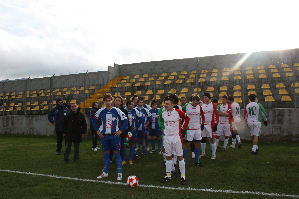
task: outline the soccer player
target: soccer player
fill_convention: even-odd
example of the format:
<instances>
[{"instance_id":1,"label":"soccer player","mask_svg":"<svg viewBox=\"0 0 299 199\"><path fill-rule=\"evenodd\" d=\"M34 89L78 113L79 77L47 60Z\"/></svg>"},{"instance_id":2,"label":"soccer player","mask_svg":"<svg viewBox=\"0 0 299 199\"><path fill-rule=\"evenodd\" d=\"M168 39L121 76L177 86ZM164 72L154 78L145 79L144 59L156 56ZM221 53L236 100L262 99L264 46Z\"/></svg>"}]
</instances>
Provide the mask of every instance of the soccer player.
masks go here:
<instances>
[{"instance_id":1,"label":"soccer player","mask_svg":"<svg viewBox=\"0 0 299 199\"><path fill-rule=\"evenodd\" d=\"M261 108L259 104L255 102L256 100L256 95L252 94L249 96L250 103L246 105L246 107L244 111L244 117L247 125L250 131L250 132L252 139L253 144L252 149L252 154L257 154L258 149L258 138L260 134L261 124L260 120L259 122L259 117L261 110ZM264 118L264 125L267 126L267 119L262 113L262 115Z\"/></svg>"},{"instance_id":2,"label":"soccer player","mask_svg":"<svg viewBox=\"0 0 299 199\"><path fill-rule=\"evenodd\" d=\"M159 109L157 107L157 101L153 100L151 104L151 110L149 110L151 116L149 119L149 136L151 137L152 153L156 151L155 148L155 138L158 142L158 151L161 151L161 135L162 133L159 127L158 120L159 115L158 114Z\"/></svg>"},{"instance_id":3,"label":"soccer player","mask_svg":"<svg viewBox=\"0 0 299 199\"><path fill-rule=\"evenodd\" d=\"M137 140L137 132L136 125L137 127L139 113L137 109L135 108L134 107L134 103L131 101L127 101L127 105L126 103L127 108L129 125L128 130L128 134L132 133L131 134L131 138L129 140L130 151L129 158L129 164L132 165L133 165L133 158L136 154L135 153L136 144Z\"/></svg>"},{"instance_id":4,"label":"soccer player","mask_svg":"<svg viewBox=\"0 0 299 199\"><path fill-rule=\"evenodd\" d=\"M216 149L215 134L213 133L213 129L218 127L217 126L219 121L219 115L217 107L218 106L210 101L211 97L209 93L204 93L204 98L203 96L204 102L201 106L204 113L205 118L204 129L202 132L202 136L201 145L202 153L201 157L205 157L206 142L208 138L211 146L212 154L211 159L216 159Z\"/></svg>"},{"instance_id":5,"label":"soccer player","mask_svg":"<svg viewBox=\"0 0 299 199\"><path fill-rule=\"evenodd\" d=\"M96 112L98 111L99 107L98 103L94 102L92 105L92 109L90 111L90 129L92 137L92 151L96 152L98 149L97 145L98 139L97 130L99 129L99 125L97 120L94 117Z\"/></svg>"},{"instance_id":6,"label":"soccer player","mask_svg":"<svg viewBox=\"0 0 299 199\"><path fill-rule=\"evenodd\" d=\"M132 97L132 101L134 104L134 108L136 106L137 108L138 104L138 97L139 96L135 95Z\"/></svg>"},{"instance_id":7,"label":"soccer player","mask_svg":"<svg viewBox=\"0 0 299 199\"><path fill-rule=\"evenodd\" d=\"M241 122L240 115L240 107L238 103L234 102L234 98L233 96L229 96L228 99L228 104L231 104L233 120L231 125L232 129L232 143L230 147L233 148L235 148L236 140L238 144L238 147L240 148L242 144L241 141L240 136L237 131L237 124Z\"/></svg>"},{"instance_id":8,"label":"soccer player","mask_svg":"<svg viewBox=\"0 0 299 199\"><path fill-rule=\"evenodd\" d=\"M182 138L181 131L182 127L185 130L188 125L190 118L182 111L178 109L174 109L174 99L168 96L164 99L165 109L162 113L162 117L159 117L159 122L161 125L161 131L162 129L164 134L163 141L163 146L165 150L166 156L166 164L165 162L166 170L166 176L161 180L162 184L171 180L171 173L173 165L172 155L176 155L179 161L179 165L181 176L181 182L183 185L186 184L185 169L185 162L183 156ZM181 124L182 118L184 121L183 127Z\"/></svg>"},{"instance_id":9,"label":"soccer player","mask_svg":"<svg viewBox=\"0 0 299 199\"><path fill-rule=\"evenodd\" d=\"M126 115L119 109L112 106L112 96L106 93L103 99L106 107L98 110L95 115L96 118L101 120L101 126L97 132L100 138L101 138L102 148L104 152L104 166L103 173L97 177L99 179L108 177L108 173L110 166L110 150L112 150L115 156L116 160L116 165L118 173L117 180L122 181L122 161L120 153L121 142L120 135L128 129L128 121ZM121 122L121 126L119 128L119 122Z\"/></svg>"},{"instance_id":10,"label":"soccer player","mask_svg":"<svg viewBox=\"0 0 299 199\"><path fill-rule=\"evenodd\" d=\"M56 100L56 107L51 110L48 115L48 119L51 124L55 127L55 131L57 138L57 143L56 154L59 155L61 154L62 145L64 133L63 131L64 119L65 119L67 114L70 112L68 108L65 105L64 107L63 100L60 98Z\"/></svg>"},{"instance_id":11,"label":"soccer player","mask_svg":"<svg viewBox=\"0 0 299 199\"><path fill-rule=\"evenodd\" d=\"M226 95L225 95L221 97L222 102L223 103L218 105L219 119L219 125L217 126L216 139L216 148L218 147L220 135L221 136L223 135L225 138L223 147L223 151L226 151L226 149L228 142L229 138L231 135L230 125L232 120L232 114L231 105L227 103L227 99L228 99Z\"/></svg>"},{"instance_id":12,"label":"soccer player","mask_svg":"<svg viewBox=\"0 0 299 199\"><path fill-rule=\"evenodd\" d=\"M188 154L188 150L190 147L192 141L194 141L194 146L195 146L194 150L195 154L195 165L198 166L202 166L201 162L199 161L200 151L200 142L202 138L201 135L201 131L204 130L205 117L202 108L199 104L201 99L197 96L193 96L192 99L191 103L185 105L183 108L190 119L187 130L187 141L186 148L184 148L184 157L185 161L186 161Z\"/></svg>"},{"instance_id":13,"label":"soccer player","mask_svg":"<svg viewBox=\"0 0 299 199\"><path fill-rule=\"evenodd\" d=\"M139 97L137 102L138 106L136 109L137 109L139 113L139 117L137 127L137 131L138 141L141 142L142 148L142 155L145 155L146 151L145 153L146 144L145 141L147 134L146 128L147 128L149 123L148 120L151 115L148 109L146 108L144 108L144 99L143 97Z\"/></svg>"}]
</instances>

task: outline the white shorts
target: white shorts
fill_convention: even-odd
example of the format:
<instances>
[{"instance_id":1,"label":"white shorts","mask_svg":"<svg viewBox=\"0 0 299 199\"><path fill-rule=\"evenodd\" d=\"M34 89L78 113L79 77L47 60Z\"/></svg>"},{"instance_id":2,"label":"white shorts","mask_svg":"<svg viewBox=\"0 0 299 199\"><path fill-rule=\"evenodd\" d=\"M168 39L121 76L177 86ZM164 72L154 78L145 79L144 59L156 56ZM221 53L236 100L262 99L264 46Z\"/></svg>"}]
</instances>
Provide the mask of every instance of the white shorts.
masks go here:
<instances>
[{"instance_id":1,"label":"white shorts","mask_svg":"<svg viewBox=\"0 0 299 199\"><path fill-rule=\"evenodd\" d=\"M248 125L250 132L251 136L259 136L260 132L261 124L260 122L250 122L252 123L248 123Z\"/></svg>"},{"instance_id":2,"label":"white shorts","mask_svg":"<svg viewBox=\"0 0 299 199\"><path fill-rule=\"evenodd\" d=\"M183 146L182 141L180 136L164 136L163 139L163 144L165 151L166 156L176 155L177 156L183 156Z\"/></svg>"},{"instance_id":3,"label":"white shorts","mask_svg":"<svg viewBox=\"0 0 299 199\"><path fill-rule=\"evenodd\" d=\"M211 125L204 125L204 130L202 132L202 137L212 138L212 130Z\"/></svg>"},{"instance_id":4,"label":"white shorts","mask_svg":"<svg viewBox=\"0 0 299 199\"><path fill-rule=\"evenodd\" d=\"M232 130L237 131L237 122L232 122Z\"/></svg>"},{"instance_id":5,"label":"white shorts","mask_svg":"<svg viewBox=\"0 0 299 199\"><path fill-rule=\"evenodd\" d=\"M187 130L187 141L191 141L196 140L198 141L202 139L201 132L201 130Z\"/></svg>"},{"instance_id":6,"label":"white shorts","mask_svg":"<svg viewBox=\"0 0 299 199\"><path fill-rule=\"evenodd\" d=\"M224 136L229 137L231 134L230 128L230 124L220 124L222 123L218 124L216 134L217 137L219 137L223 135Z\"/></svg>"}]
</instances>

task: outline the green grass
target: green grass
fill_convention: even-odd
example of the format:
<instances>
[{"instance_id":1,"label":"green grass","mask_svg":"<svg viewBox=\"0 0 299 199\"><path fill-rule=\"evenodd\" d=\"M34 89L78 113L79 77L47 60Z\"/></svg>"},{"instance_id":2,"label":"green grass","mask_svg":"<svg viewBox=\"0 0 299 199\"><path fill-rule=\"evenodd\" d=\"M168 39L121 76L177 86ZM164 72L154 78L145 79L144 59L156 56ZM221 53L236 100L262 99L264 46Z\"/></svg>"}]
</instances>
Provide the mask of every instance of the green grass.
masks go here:
<instances>
[{"instance_id":1,"label":"green grass","mask_svg":"<svg viewBox=\"0 0 299 199\"><path fill-rule=\"evenodd\" d=\"M282 193L299 195L299 150L298 143L284 142L282 143L260 143L260 151L258 155L251 155L250 152L251 147L250 143L245 143L241 149L229 150L226 152L217 152L217 158L214 162L208 158L202 160L204 167L200 168L193 166L193 160L189 159L186 166L186 174L189 187L197 188L229 189L239 191L256 191L274 193ZM267 198L261 196L236 194L214 193L194 191L178 191L147 188L130 188L126 186L56 179L45 177L0 172L0 198L121 198ZM85 138L80 147L80 160L77 164L71 161L67 164L63 164L63 155L55 155L56 142L54 137L0 135L0 169L5 169L73 177L91 179L95 179L100 174L103 167L103 157L101 151L95 152L91 152L91 141ZM133 174L139 177L139 184L157 185L161 186L159 181L165 172L161 155L156 154L148 154L145 158L135 161L133 166L128 165L124 166L124 183L127 176ZM116 169L115 164L113 162L108 180L116 182ZM171 183L166 186L181 187L179 179L176 175Z\"/></svg>"}]
</instances>

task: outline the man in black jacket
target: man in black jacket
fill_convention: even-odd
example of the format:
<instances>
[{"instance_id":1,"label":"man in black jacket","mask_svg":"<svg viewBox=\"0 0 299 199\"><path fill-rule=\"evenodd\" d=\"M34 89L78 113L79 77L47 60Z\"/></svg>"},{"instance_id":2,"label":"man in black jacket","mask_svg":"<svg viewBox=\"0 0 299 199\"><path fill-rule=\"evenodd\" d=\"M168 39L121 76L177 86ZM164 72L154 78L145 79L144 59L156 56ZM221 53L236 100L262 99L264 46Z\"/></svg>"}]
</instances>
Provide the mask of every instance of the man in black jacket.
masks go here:
<instances>
[{"instance_id":1,"label":"man in black jacket","mask_svg":"<svg viewBox=\"0 0 299 199\"><path fill-rule=\"evenodd\" d=\"M66 150L64 156L64 161L66 164L69 160L69 156L71 149L72 143L74 143L74 160L75 162L79 160L79 147L80 143L82 140L83 135L86 134L87 128L87 124L85 118L85 117L80 111L77 104L73 103L72 105L71 103L71 111L66 117L64 121L64 132L66 135L66 144L67 142Z\"/></svg>"},{"instance_id":2,"label":"man in black jacket","mask_svg":"<svg viewBox=\"0 0 299 199\"><path fill-rule=\"evenodd\" d=\"M58 155L62 154L61 153L63 138L63 123L66 116L69 112L69 109L66 108L63 104L63 103L62 99L57 99L56 102L56 107L51 110L48 115L48 118L49 122L55 126L55 131L57 138L57 145L56 154Z\"/></svg>"},{"instance_id":3,"label":"man in black jacket","mask_svg":"<svg viewBox=\"0 0 299 199\"><path fill-rule=\"evenodd\" d=\"M98 111L99 107L98 103L94 102L92 105L92 109L90 111L90 129L92 137L92 151L96 152L98 149L97 145L98 139L97 131L99 130L100 122L101 121L96 120L95 117L95 113Z\"/></svg>"}]
</instances>

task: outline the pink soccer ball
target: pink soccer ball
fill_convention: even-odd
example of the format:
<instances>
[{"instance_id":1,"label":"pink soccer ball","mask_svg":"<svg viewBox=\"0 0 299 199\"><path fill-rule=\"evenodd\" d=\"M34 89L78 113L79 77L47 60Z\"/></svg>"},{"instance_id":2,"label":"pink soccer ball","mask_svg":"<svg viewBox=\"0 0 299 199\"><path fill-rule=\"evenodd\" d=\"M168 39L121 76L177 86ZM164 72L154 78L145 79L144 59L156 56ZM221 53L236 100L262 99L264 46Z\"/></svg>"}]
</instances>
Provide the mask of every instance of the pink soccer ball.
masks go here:
<instances>
[{"instance_id":1,"label":"pink soccer ball","mask_svg":"<svg viewBox=\"0 0 299 199\"><path fill-rule=\"evenodd\" d=\"M129 187L136 187L138 185L138 181L139 181L137 177L135 176L129 176L127 179L127 183Z\"/></svg>"}]
</instances>

